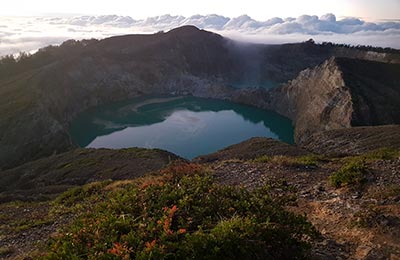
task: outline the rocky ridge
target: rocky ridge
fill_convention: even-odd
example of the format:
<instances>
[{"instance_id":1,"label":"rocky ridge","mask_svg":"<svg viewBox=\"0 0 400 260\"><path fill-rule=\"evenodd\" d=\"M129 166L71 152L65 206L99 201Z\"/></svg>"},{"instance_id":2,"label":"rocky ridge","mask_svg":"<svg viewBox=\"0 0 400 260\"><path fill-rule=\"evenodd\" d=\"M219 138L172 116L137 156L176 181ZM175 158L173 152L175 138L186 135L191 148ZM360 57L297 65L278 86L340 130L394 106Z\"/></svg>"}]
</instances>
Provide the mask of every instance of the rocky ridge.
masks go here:
<instances>
[{"instance_id":1,"label":"rocky ridge","mask_svg":"<svg viewBox=\"0 0 400 260\"><path fill-rule=\"evenodd\" d=\"M221 161L234 159L243 160L250 160L255 159L259 157L266 156L298 156L309 155L309 152L301 148L291 145L282 142L274 139L258 137L254 137L240 143L229 146L223 149L211 154L200 156L195 158L194 161L200 163L205 163L217 161Z\"/></svg>"},{"instance_id":2,"label":"rocky ridge","mask_svg":"<svg viewBox=\"0 0 400 260\"><path fill-rule=\"evenodd\" d=\"M339 129L313 133L306 144L305 142L302 147L307 150L316 153L324 154L347 155L356 155L381 148L383 147L393 149L400 149L400 125L386 125L382 126L354 127L343 129Z\"/></svg>"},{"instance_id":3,"label":"rocky ridge","mask_svg":"<svg viewBox=\"0 0 400 260\"><path fill-rule=\"evenodd\" d=\"M20 200L23 201L36 201L47 200L69 189L89 183L110 180L120 180L133 179L158 170L175 161L183 159L169 152L157 149L132 148L116 150L106 149L83 149L79 148L68 152L36 160L8 170L0 171L0 203L10 201Z\"/></svg>"}]
</instances>

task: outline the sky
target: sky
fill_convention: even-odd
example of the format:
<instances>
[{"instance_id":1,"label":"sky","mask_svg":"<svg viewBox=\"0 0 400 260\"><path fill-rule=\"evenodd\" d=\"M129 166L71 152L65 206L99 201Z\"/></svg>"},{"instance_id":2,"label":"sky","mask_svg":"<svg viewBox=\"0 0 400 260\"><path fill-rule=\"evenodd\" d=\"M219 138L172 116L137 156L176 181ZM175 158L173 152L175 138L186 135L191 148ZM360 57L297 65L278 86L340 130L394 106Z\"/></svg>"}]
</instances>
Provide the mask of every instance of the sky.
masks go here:
<instances>
[{"instance_id":1,"label":"sky","mask_svg":"<svg viewBox=\"0 0 400 260\"><path fill-rule=\"evenodd\" d=\"M232 17L247 14L255 19L262 20L268 19L272 17L296 17L304 14L321 15L328 13L333 13L339 17L344 17L348 16L362 18L368 21L373 21L383 19L400 19L400 0L290 0L248 0L244 1L222 0L203 0L199 1L177 0L147 0L143 1L125 0L100 1L78 0L38 0L34 1L30 0L12 0L2 4L0 11L0 15L35 15L68 13L77 14L89 14L93 15L108 14L127 15L139 19L143 19L150 16L154 16L166 14L190 16L197 14L217 14Z\"/></svg>"},{"instance_id":2,"label":"sky","mask_svg":"<svg viewBox=\"0 0 400 260\"><path fill-rule=\"evenodd\" d=\"M242 41L275 44L304 41L312 38L317 42L329 41L339 43L369 45L381 47L390 47L400 49L400 0L261 0L228 0L199 0L195 1L181 0L146 0L142 1L126 0L91 1L87 0L5 0L0 9L0 55L17 54L22 51L33 53L40 48L50 45L57 45L69 39L103 38L118 35L137 33L153 33L162 30L166 31L184 25L194 25L200 28L215 32L227 37Z\"/></svg>"}]
</instances>

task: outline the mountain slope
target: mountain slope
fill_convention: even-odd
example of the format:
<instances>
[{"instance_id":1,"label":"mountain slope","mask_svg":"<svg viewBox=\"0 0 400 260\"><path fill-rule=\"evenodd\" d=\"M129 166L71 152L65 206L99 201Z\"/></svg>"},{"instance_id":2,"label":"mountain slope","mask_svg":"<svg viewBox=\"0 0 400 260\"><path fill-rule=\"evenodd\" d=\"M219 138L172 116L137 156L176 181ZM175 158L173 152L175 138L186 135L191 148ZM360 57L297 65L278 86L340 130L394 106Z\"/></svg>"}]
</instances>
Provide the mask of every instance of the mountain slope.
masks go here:
<instances>
[{"instance_id":1,"label":"mountain slope","mask_svg":"<svg viewBox=\"0 0 400 260\"><path fill-rule=\"evenodd\" d=\"M2 110L0 114L0 168L9 167L25 161L68 149L74 146L70 139L67 129L68 124L76 115L89 107L150 93L168 93L174 89L197 86L198 87L207 86L208 81L226 78L235 71L224 44L225 39L220 36L188 26L164 34L123 36L85 43L68 42L58 50L49 49L21 62L17 71L10 71L11 75L6 73L0 79L0 94Z\"/></svg>"},{"instance_id":2,"label":"mountain slope","mask_svg":"<svg viewBox=\"0 0 400 260\"><path fill-rule=\"evenodd\" d=\"M67 41L58 47L47 47L32 56L22 57L19 62L0 62L0 168L9 168L30 160L67 150L75 147L68 133L68 124L81 112L90 107L147 94L193 95L203 97L229 99L233 101L266 108L266 104L270 95L264 91L250 90L236 91L231 85L251 86L275 85L295 77L301 70L318 64L333 55L371 59L389 62L399 62L395 55L387 56L383 53L375 54L366 51L326 45L318 45L311 42L280 45L262 45L238 43L192 26L186 26L166 32L149 35L130 35L113 37L102 40Z\"/></svg>"}]
</instances>

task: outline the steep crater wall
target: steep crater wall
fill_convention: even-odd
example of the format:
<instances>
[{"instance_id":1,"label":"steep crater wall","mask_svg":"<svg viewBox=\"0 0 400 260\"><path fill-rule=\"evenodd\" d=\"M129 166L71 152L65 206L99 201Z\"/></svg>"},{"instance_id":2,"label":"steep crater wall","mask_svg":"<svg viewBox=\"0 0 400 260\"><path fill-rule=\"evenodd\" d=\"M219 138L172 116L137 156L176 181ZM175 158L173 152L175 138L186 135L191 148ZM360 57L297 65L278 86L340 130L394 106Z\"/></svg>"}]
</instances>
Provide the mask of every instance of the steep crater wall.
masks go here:
<instances>
[{"instance_id":1,"label":"steep crater wall","mask_svg":"<svg viewBox=\"0 0 400 260\"><path fill-rule=\"evenodd\" d=\"M400 65L344 58L332 58L312 69L308 69L301 72L298 77L281 87L270 92L270 99L269 108L292 119L295 125L295 139L297 144L304 144L310 141L310 137L317 132L336 129L348 128L354 126L364 126L394 124L400 124Z\"/></svg>"}]
</instances>

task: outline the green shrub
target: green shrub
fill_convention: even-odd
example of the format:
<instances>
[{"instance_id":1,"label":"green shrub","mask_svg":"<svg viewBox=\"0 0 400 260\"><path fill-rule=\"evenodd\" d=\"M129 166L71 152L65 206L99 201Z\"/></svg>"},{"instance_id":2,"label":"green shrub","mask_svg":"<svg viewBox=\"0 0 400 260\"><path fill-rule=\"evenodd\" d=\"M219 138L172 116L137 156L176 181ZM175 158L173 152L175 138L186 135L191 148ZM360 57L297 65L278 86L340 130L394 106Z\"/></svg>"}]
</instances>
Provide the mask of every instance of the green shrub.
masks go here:
<instances>
[{"instance_id":1,"label":"green shrub","mask_svg":"<svg viewBox=\"0 0 400 260\"><path fill-rule=\"evenodd\" d=\"M337 188L340 187L348 185L353 185L360 184L366 181L365 175L366 171L366 167L364 161L360 160L354 160L348 162L337 171L330 176L330 181L333 186Z\"/></svg>"},{"instance_id":2,"label":"green shrub","mask_svg":"<svg viewBox=\"0 0 400 260\"><path fill-rule=\"evenodd\" d=\"M253 191L216 184L211 176L200 172L200 167L190 164L186 166L174 166L163 172L164 180L157 182L141 183L141 185L133 185L111 192L89 212L82 216L65 231L62 236L54 240L50 246L50 251L44 259L300 259L305 258L309 245L306 241L318 234L304 216L299 216L285 210L283 205L270 197L268 188L264 187Z\"/></svg>"}]
</instances>

